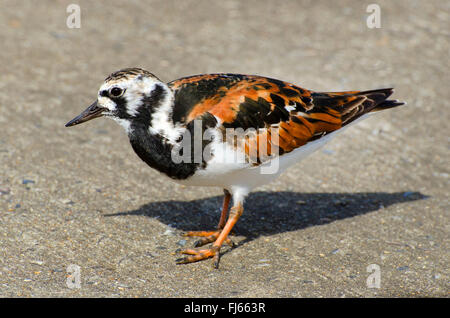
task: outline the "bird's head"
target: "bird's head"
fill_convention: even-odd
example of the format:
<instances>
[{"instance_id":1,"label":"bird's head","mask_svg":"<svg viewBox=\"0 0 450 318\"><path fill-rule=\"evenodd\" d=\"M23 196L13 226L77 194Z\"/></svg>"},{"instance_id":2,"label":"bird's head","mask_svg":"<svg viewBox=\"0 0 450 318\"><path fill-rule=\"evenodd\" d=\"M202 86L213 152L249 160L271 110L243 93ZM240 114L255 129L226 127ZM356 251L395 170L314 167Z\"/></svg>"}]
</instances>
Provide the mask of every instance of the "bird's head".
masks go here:
<instances>
[{"instance_id":1,"label":"bird's head","mask_svg":"<svg viewBox=\"0 0 450 318\"><path fill-rule=\"evenodd\" d=\"M106 116L116 120L125 127L128 127L132 121L146 121L149 125L152 108L156 107L165 98L168 93L168 87L155 76L149 72L139 68L128 68L113 73L105 79L98 92L97 100L80 114L65 125L67 127L79 124L101 116Z\"/></svg>"}]
</instances>

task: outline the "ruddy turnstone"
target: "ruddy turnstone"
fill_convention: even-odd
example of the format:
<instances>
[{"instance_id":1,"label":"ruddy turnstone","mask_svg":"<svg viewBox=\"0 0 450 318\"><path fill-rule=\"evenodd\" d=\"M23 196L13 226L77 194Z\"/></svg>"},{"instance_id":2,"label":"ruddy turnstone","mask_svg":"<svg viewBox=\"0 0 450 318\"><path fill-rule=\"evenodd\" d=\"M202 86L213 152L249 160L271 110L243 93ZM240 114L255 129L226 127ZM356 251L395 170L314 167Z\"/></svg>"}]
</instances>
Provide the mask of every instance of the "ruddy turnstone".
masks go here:
<instances>
[{"instance_id":1,"label":"ruddy turnstone","mask_svg":"<svg viewBox=\"0 0 450 318\"><path fill-rule=\"evenodd\" d=\"M128 68L113 73L105 79L98 92L97 100L79 115L67 123L67 128L101 116L110 117L124 127L135 152L147 164L178 183L189 185L222 187L225 193L220 220L216 231L188 231L187 236L202 237L193 247L199 247L212 242L212 247L205 249L186 249L181 251L185 256L177 260L178 265L213 258L214 267L218 267L221 246L225 242L232 245L228 235L243 212L244 199L252 189L275 179L288 167L302 159L326 143L339 131L370 113L402 105L398 100L386 100L393 92L392 88L363 91L325 92L314 92L280 80L254 75L226 74L208 74L191 76L164 83L151 73L139 68ZM228 214L231 197L234 202Z\"/></svg>"}]
</instances>

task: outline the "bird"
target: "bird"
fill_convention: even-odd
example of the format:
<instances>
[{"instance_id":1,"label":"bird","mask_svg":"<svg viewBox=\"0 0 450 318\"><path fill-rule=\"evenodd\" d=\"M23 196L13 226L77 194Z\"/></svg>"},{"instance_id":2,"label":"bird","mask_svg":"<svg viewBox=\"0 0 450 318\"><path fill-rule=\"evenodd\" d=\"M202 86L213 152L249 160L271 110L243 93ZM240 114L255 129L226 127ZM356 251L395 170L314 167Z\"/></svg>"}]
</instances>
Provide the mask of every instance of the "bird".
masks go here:
<instances>
[{"instance_id":1,"label":"bird","mask_svg":"<svg viewBox=\"0 0 450 318\"><path fill-rule=\"evenodd\" d=\"M406 103L387 99L393 92L393 88L360 91L316 92L284 81L262 76L225 73L203 74L184 77L166 83L148 71L138 67L120 69L109 75L100 86L95 102L64 126L71 127L102 116L113 119L124 128L133 150L142 161L173 181L183 185L193 186L220 187L224 192L224 198L217 228L203 231L189 231L183 234L189 237L199 237L193 247L180 250L181 257L176 260L176 264L187 264L212 258L214 267L219 268L220 251L224 243L235 246L228 235L244 211L244 200L253 189L274 180L289 167L303 159L327 143L339 132L360 120L379 111L396 107ZM210 243L210 247L202 247Z\"/></svg>"}]
</instances>

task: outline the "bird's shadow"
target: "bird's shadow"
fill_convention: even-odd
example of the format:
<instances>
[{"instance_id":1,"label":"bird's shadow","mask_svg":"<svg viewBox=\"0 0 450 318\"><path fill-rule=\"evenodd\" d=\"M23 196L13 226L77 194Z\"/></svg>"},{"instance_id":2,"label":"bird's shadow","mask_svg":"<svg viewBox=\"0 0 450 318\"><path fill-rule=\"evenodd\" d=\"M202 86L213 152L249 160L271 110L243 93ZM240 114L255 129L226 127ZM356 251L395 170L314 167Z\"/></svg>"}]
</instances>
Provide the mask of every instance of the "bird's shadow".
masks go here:
<instances>
[{"instance_id":1,"label":"bird's shadow","mask_svg":"<svg viewBox=\"0 0 450 318\"><path fill-rule=\"evenodd\" d=\"M379 192L353 193L301 193L284 191L286 192L255 192L250 194L245 202L244 213L234 229L235 233L246 236L245 241L250 241L262 235L271 235L279 233L298 230L313 226L325 224L338 220L377 211L394 204L426 199L428 197L418 192L399 192L395 193ZM143 215L154 218L181 231L200 230L214 230L218 222L223 196L216 196L203 199L188 201L172 201L153 202L146 204L135 210L104 215L111 216Z\"/></svg>"}]
</instances>

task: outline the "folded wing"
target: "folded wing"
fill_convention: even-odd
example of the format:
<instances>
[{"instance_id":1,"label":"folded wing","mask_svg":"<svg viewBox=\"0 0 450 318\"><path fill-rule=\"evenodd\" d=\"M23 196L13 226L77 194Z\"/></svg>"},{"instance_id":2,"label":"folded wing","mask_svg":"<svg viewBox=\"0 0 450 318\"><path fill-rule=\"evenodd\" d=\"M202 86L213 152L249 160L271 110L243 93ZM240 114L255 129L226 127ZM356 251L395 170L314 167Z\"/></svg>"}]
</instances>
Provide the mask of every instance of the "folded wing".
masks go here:
<instances>
[{"instance_id":1,"label":"folded wing","mask_svg":"<svg viewBox=\"0 0 450 318\"><path fill-rule=\"evenodd\" d=\"M168 84L175 91L175 105L172 119L176 122L187 123L206 113L213 115L219 122L224 133L229 129L237 129L246 131L245 136L234 141L236 147L243 147L248 158L256 164L263 162L263 158L276 154L281 155L292 151L311 141L315 140L348 124L366 113L398 106L404 104L398 101L386 99L394 92L391 88L366 91L326 92L321 93L313 92L283 81L259 76L232 74L209 74L189 77L174 81Z\"/></svg>"}]
</instances>

